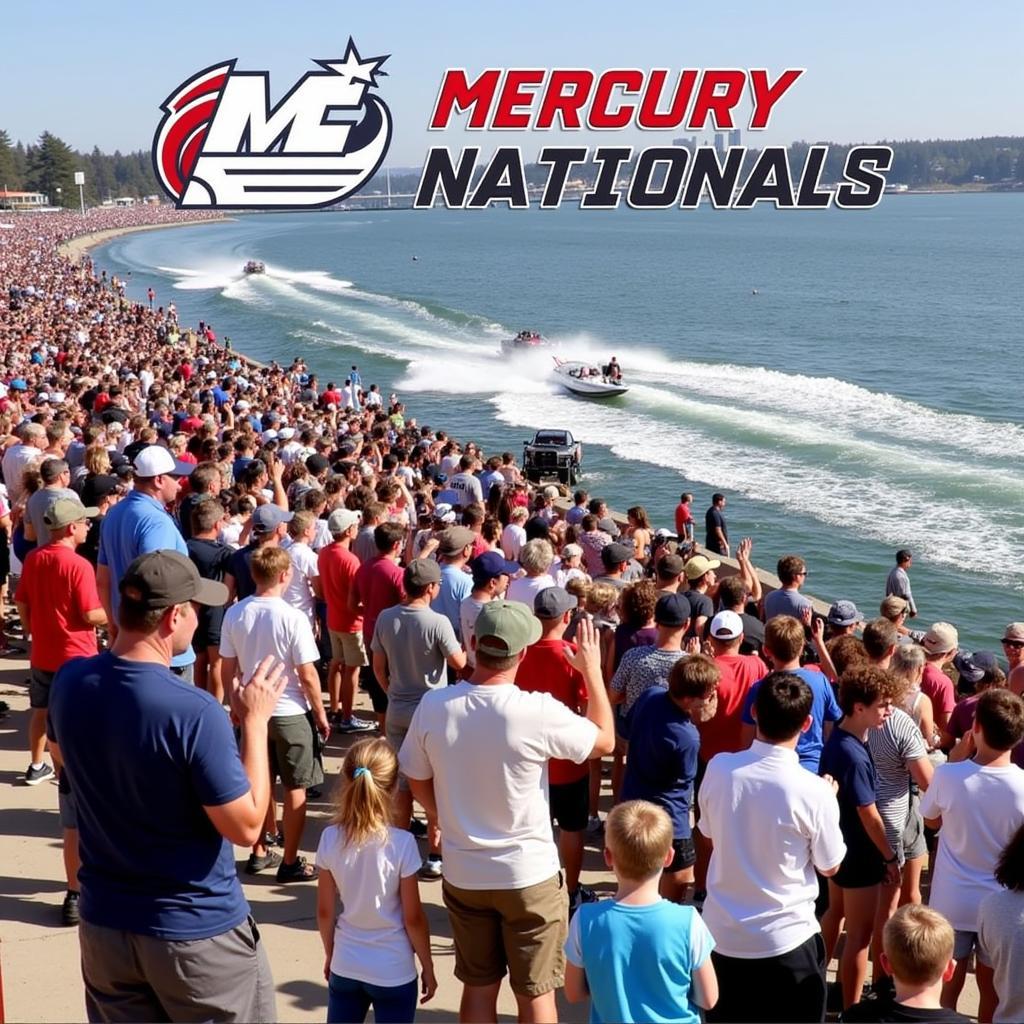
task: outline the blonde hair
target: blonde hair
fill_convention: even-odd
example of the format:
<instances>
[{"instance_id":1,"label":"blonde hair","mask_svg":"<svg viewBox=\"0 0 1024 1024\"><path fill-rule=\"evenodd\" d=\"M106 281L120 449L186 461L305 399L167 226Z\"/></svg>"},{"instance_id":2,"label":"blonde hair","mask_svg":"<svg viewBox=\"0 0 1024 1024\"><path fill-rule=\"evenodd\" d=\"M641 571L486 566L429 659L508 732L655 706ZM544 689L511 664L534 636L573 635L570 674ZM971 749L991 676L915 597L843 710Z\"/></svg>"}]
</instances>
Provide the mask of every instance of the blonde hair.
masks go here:
<instances>
[{"instance_id":1,"label":"blonde hair","mask_svg":"<svg viewBox=\"0 0 1024 1024\"><path fill-rule=\"evenodd\" d=\"M586 596L586 611L592 614L611 614L617 607L620 592L612 584L593 582Z\"/></svg>"},{"instance_id":2,"label":"blonde hair","mask_svg":"<svg viewBox=\"0 0 1024 1024\"><path fill-rule=\"evenodd\" d=\"M277 546L265 545L253 552L250 562L250 572L255 583L265 586L272 586L291 564L291 559L287 551Z\"/></svg>"},{"instance_id":3,"label":"blonde hair","mask_svg":"<svg viewBox=\"0 0 1024 1024\"><path fill-rule=\"evenodd\" d=\"M883 927L883 948L890 962L894 978L909 984L921 985L937 981L942 975L953 954L954 934L952 926L942 914L924 905L907 904L898 909Z\"/></svg>"},{"instance_id":4,"label":"blonde hair","mask_svg":"<svg viewBox=\"0 0 1024 1024\"><path fill-rule=\"evenodd\" d=\"M346 844L361 845L373 838L385 838L391 820L392 800L398 776L398 761L392 748L383 738L360 740L349 749L341 769L342 784L332 821L344 829Z\"/></svg>"},{"instance_id":5,"label":"blonde hair","mask_svg":"<svg viewBox=\"0 0 1024 1024\"><path fill-rule=\"evenodd\" d=\"M317 519L312 512L306 511L295 512L287 527L289 535L292 539L297 540L306 533L309 528Z\"/></svg>"},{"instance_id":6,"label":"blonde hair","mask_svg":"<svg viewBox=\"0 0 1024 1024\"><path fill-rule=\"evenodd\" d=\"M605 835L606 846L611 853L617 875L632 881L645 880L661 872L673 841L673 827L667 813L658 806L644 800L632 800L616 805L609 814L606 822Z\"/></svg>"}]
</instances>

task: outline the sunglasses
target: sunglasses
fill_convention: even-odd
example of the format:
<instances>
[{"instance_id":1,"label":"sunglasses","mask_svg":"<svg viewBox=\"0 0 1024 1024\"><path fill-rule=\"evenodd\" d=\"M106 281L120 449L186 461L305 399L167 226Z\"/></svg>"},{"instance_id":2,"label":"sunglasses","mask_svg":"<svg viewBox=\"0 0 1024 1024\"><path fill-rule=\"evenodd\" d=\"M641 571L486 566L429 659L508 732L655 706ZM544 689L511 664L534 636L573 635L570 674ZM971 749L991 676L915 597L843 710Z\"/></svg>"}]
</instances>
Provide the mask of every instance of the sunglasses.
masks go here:
<instances>
[{"instance_id":1,"label":"sunglasses","mask_svg":"<svg viewBox=\"0 0 1024 1024\"><path fill-rule=\"evenodd\" d=\"M1001 642L1003 646L1018 649L1024 648L1024 641L1020 640L1004 639Z\"/></svg>"}]
</instances>

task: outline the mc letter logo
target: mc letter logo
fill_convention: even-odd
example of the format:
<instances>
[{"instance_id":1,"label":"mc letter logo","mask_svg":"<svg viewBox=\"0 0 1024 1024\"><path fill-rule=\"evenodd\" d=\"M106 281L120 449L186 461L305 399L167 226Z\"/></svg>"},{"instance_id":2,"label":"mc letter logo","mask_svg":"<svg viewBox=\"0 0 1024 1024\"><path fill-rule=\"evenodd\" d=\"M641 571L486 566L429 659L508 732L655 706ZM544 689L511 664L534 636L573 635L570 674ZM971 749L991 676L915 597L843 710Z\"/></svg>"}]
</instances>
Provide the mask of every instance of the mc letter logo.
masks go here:
<instances>
[{"instance_id":1,"label":"mc letter logo","mask_svg":"<svg viewBox=\"0 0 1024 1024\"><path fill-rule=\"evenodd\" d=\"M362 60L350 39L344 59L314 61L323 70L307 72L277 104L271 108L269 72L236 72L235 59L207 68L180 85L161 106L165 113L154 138L153 163L159 182L179 208L313 208L327 206L357 192L381 165L391 140L392 124L389 109L376 95L367 94L387 56Z\"/></svg>"}]
</instances>

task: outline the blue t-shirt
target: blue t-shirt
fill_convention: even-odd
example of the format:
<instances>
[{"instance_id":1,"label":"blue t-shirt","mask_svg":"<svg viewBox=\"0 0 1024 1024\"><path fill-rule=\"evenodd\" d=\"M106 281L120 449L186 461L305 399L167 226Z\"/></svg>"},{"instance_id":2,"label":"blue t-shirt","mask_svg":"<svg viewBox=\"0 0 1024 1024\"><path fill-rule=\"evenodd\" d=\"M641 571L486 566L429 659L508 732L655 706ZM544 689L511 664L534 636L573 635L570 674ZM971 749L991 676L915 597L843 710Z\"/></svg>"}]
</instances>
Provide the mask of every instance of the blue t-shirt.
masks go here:
<instances>
[{"instance_id":1,"label":"blue t-shirt","mask_svg":"<svg viewBox=\"0 0 1024 1024\"><path fill-rule=\"evenodd\" d=\"M866 832L857 809L876 803L878 784L877 772L867 744L842 728L836 728L823 747L820 765L820 775L830 775L838 784L838 799L840 811L840 828L847 847L847 855L843 861L865 866L882 860L882 854Z\"/></svg>"},{"instance_id":2,"label":"blue t-shirt","mask_svg":"<svg viewBox=\"0 0 1024 1024\"><path fill-rule=\"evenodd\" d=\"M108 566L111 578L111 598L113 614L116 622L120 603L119 583L131 563L142 554L164 550L176 551L187 558L188 550L184 539L174 520L155 498L134 490L110 509L101 521L98 564ZM195 655L190 646L185 653L175 656L171 663L173 667L185 667L195 662Z\"/></svg>"},{"instance_id":3,"label":"blue t-shirt","mask_svg":"<svg viewBox=\"0 0 1024 1024\"><path fill-rule=\"evenodd\" d=\"M463 600L471 594L473 588L472 577L460 568L445 564L441 569L442 578L438 595L431 604L432 609L448 618L457 638L461 638L460 606Z\"/></svg>"},{"instance_id":4,"label":"blue t-shirt","mask_svg":"<svg viewBox=\"0 0 1024 1024\"><path fill-rule=\"evenodd\" d=\"M644 799L661 806L672 818L674 839L691 837L690 810L693 799L693 784L697 772L700 736L689 715L681 710L665 689L656 686L643 694L633 707L630 734L630 747L621 794L621 800Z\"/></svg>"},{"instance_id":5,"label":"blue t-shirt","mask_svg":"<svg viewBox=\"0 0 1024 1024\"><path fill-rule=\"evenodd\" d=\"M710 932L694 908L663 900L643 906L631 906L612 900L582 905L570 922L565 954L570 963L585 970L591 997L591 1024L606 1022L677 1022L699 1024L699 1011L691 997L691 979L693 971L705 964L715 944Z\"/></svg>"},{"instance_id":6,"label":"blue t-shirt","mask_svg":"<svg viewBox=\"0 0 1024 1024\"><path fill-rule=\"evenodd\" d=\"M95 657L70 661L57 673L51 689L47 733L59 744L77 811L80 855L81 915L88 923L172 941L190 941L220 934L241 924L250 912L237 878L232 845L216 831L203 807L225 805L250 790L226 712L210 694L182 681L162 665L127 660L106 652Z\"/></svg>"},{"instance_id":7,"label":"blue t-shirt","mask_svg":"<svg viewBox=\"0 0 1024 1024\"><path fill-rule=\"evenodd\" d=\"M811 607L811 601L796 590L786 590L781 588L766 595L764 601L765 622L776 616L787 615L802 621L803 608Z\"/></svg>"},{"instance_id":8,"label":"blue t-shirt","mask_svg":"<svg viewBox=\"0 0 1024 1024\"><path fill-rule=\"evenodd\" d=\"M803 668L787 670L807 683L812 692L811 727L801 734L797 744L796 750L801 766L818 775L823 744L823 722L838 722L843 716L832 687L827 678L819 671ZM758 680L751 688L745 700L742 712L742 721L749 725L756 725L752 710L757 693L762 681Z\"/></svg>"}]
</instances>

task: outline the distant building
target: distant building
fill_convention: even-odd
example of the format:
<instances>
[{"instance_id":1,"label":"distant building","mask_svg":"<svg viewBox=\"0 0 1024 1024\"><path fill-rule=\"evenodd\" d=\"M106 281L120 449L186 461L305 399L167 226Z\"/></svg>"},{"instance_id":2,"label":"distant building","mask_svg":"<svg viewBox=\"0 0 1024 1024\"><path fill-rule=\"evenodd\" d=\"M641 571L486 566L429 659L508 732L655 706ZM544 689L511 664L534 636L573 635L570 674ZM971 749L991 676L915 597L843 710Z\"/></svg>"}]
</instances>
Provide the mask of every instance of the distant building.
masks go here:
<instances>
[{"instance_id":1,"label":"distant building","mask_svg":"<svg viewBox=\"0 0 1024 1024\"><path fill-rule=\"evenodd\" d=\"M714 147L717 155L721 160L725 160L728 138L725 133L715 133L714 140Z\"/></svg>"},{"instance_id":2,"label":"distant building","mask_svg":"<svg viewBox=\"0 0 1024 1024\"><path fill-rule=\"evenodd\" d=\"M49 206L48 195L38 192L11 191L13 190L0 190L0 209L16 211L29 211L41 209Z\"/></svg>"},{"instance_id":3,"label":"distant building","mask_svg":"<svg viewBox=\"0 0 1024 1024\"><path fill-rule=\"evenodd\" d=\"M728 143L729 147L742 145L741 140L741 131L739 128L731 130L728 135Z\"/></svg>"},{"instance_id":4,"label":"distant building","mask_svg":"<svg viewBox=\"0 0 1024 1024\"><path fill-rule=\"evenodd\" d=\"M678 147L687 149L691 154L696 151L698 144L697 136L694 136L687 137L680 137L673 139L673 145Z\"/></svg>"}]
</instances>

